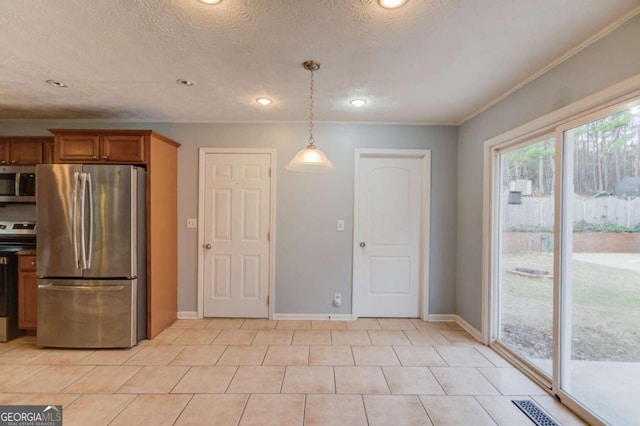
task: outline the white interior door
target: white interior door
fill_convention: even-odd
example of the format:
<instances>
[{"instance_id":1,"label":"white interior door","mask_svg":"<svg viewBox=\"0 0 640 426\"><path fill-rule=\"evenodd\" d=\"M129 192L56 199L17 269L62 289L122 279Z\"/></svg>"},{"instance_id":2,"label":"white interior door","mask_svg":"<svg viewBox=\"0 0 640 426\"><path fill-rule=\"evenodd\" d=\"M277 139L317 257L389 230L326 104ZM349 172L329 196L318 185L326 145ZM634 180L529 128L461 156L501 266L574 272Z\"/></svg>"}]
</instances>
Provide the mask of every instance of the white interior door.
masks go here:
<instances>
[{"instance_id":1,"label":"white interior door","mask_svg":"<svg viewBox=\"0 0 640 426\"><path fill-rule=\"evenodd\" d=\"M204 301L203 312L205 317L245 317L268 318L269 271L270 177L270 154L220 154L208 153L205 158L204 209Z\"/></svg>"},{"instance_id":2,"label":"white interior door","mask_svg":"<svg viewBox=\"0 0 640 426\"><path fill-rule=\"evenodd\" d=\"M423 184L422 169L422 158L388 157L361 157L359 165L359 179L356 234L354 253L354 265L357 307L356 312L359 317L418 317L420 313L420 268L421 225Z\"/></svg>"}]
</instances>

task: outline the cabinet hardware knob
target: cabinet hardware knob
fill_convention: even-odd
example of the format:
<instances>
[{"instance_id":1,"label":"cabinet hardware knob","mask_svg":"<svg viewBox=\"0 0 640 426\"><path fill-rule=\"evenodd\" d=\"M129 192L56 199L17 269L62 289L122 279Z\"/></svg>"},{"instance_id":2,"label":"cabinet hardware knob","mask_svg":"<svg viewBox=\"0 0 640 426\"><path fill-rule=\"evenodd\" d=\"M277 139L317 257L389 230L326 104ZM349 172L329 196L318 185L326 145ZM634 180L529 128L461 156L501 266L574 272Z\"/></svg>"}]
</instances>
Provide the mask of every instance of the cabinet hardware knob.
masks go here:
<instances>
[{"instance_id":1,"label":"cabinet hardware knob","mask_svg":"<svg viewBox=\"0 0 640 426\"><path fill-rule=\"evenodd\" d=\"M363 248L367 245L366 244L365 242L362 242L358 245L361 245L359 246Z\"/></svg>"},{"instance_id":2,"label":"cabinet hardware knob","mask_svg":"<svg viewBox=\"0 0 640 426\"><path fill-rule=\"evenodd\" d=\"M7 161L3 160L2 159L1 164L6 164L6 162Z\"/></svg>"},{"instance_id":3,"label":"cabinet hardware knob","mask_svg":"<svg viewBox=\"0 0 640 426\"><path fill-rule=\"evenodd\" d=\"M103 156L104 161L105 160L108 160L109 157L107 156Z\"/></svg>"},{"instance_id":4,"label":"cabinet hardware knob","mask_svg":"<svg viewBox=\"0 0 640 426\"><path fill-rule=\"evenodd\" d=\"M29 262L31 263L31 266L35 266L35 262L31 261L33 262Z\"/></svg>"},{"instance_id":5,"label":"cabinet hardware knob","mask_svg":"<svg viewBox=\"0 0 640 426\"><path fill-rule=\"evenodd\" d=\"M16 160L12 160L11 162L12 164L16 163Z\"/></svg>"}]
</instances>

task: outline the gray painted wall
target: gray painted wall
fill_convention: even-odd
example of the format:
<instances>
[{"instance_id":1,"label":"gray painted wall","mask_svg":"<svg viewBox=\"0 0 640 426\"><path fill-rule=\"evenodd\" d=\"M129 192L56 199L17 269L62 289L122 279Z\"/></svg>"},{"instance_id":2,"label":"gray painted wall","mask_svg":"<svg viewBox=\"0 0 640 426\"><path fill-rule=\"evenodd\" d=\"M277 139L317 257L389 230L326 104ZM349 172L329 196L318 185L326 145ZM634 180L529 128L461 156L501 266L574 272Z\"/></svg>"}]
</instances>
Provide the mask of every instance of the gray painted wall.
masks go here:
<instances>
[{"instance_id":1,"label":"gray painted wall","mask_svg":"<svg viewBox=\"0 0 640 426\"><path fill-rule=\"evenodd\" d=\"M483 145L486 140L519 126L640 73L640 16L636 16L617 29L482 113L465 123L459 128L458 177L458 240L456 306L458 314L480 331L481 324L482 220Z\"/></svg>"},{"instance_id":2,"label":"gray painted wall","mask_svg":"<svg viewBox=\"0 0 640 426\"><path fill-rule=\"evenodd\" d=\"M284 165L307 141L307 125L299 123L220 124L41 121L20 121L0 122L0 135L47 135L46 128L147 128L156 130L182 143L179 153L179 311L195 311L197 296L197 231L184 228L186 217L197 217L198 147L231 146L276 148L278 157L277 178L276 271L275 313L338 314L350 313L353 205L353 165L355 148L419 148L432 150L430 314L457 313L479 330L481 325L482 211L483 144L486 140L630 77L640 72L640 17L632 19L616 30L460 127L338 124L316 123L316 139L337 167L337 172L327 175L295 174L284 169ZM343 293L343 306L338 309L330 305L333 292ZM345 219L345 233L335 232L335 219Z\"/></svg>"},{"instance_id":3,"label":"gray painted wall","mask_svg":"<svg viewBox=\"0 0 640 426\"><path fill-rule=\"evenodd\" d=\"M430 149L432 154L430 308L430 314L450 314L455 312L456 252L457 128L444 126L371 125L317 123L314 127L317 145L324 150L338 170L334 173L321 175L293 173L284 169L285 165L308 141L308 125L303 123L258 123L226 124L95 122L77 121L0 121L0 135L47 135L46 128L143 128L155 130L180 142L179 157L178 237L179 249L178 311L195 311L197 303L197 230L185 228L186 217L198 217L198 147L257 147L277 149L277 183L275 301L275 313L326 314L351 314L351 299L354 148L399 148ZM343 293L343 304L339 309L332 306L333 292ZM336 232L336 219L345 219L345 232Z\"/></svg>"}]
</instances>

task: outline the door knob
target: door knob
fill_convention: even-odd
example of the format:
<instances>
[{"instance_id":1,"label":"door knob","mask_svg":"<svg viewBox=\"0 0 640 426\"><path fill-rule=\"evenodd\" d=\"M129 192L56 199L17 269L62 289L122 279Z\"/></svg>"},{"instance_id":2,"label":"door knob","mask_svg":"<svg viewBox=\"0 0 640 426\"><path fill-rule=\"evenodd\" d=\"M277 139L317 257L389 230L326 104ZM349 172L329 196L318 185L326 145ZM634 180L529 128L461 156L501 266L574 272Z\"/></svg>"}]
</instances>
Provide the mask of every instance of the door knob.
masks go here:
<instances>
[{"instance_id":1,"label":"door knob","mask_svg":"<svg viewBox=\"0 0 640 426\"><path fill-rule=\"evenodd\" d=\"M213 246L209 243L205 244L204 247L208 250L210 250L212 247Z\"/></svg>"},{"instance_id":2,"label":"door knob","mask_svg":"<svg viewBox=\"0 0 640 426\"><path fill-rule=\"evenodd\" d=\"M364 248L366 246L365 242L361 242L360 245L360 247Z\"/></svg>"}]
</instances>

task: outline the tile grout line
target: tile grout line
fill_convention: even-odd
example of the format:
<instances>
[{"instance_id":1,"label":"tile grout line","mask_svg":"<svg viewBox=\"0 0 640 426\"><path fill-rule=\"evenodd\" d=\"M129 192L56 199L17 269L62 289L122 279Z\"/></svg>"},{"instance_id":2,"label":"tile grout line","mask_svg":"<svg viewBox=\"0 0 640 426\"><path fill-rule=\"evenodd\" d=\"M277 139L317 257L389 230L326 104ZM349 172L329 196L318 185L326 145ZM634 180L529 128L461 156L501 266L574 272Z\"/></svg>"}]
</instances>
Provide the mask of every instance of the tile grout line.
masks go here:
<instances>
[{"instance_id":1,"label":"tile grout line","mask_svg":"<svg viewBox=\"0 0 640 426\"><path fill-rule=\"evenodd\" d=\"M306 417L307 396L307 393L304 393L303 405L302 416L302 424L303 426L305 425Z\"/></svg>"},{"instance_id":2,"label":"tile grout line","mask_svg":"<svg viewBox=\"0 0 640 426\"><path fill-rule=\"evenodd\" d=\"M478 400L478 396L487 396L485 395L473 395L472 397L485 413L498 425L500 424L497 418L494 418L491 414L482 403L482 402Z\"/></svg>"},{"instance_id":3,"label":"tile grout line","mask_svg":"<svg viewBox=\"0 0 640 426\"><path fill-rule=\"evenodd\" d=\"M437 374L436 376L432 370L432 367L428 366L427 368L438 384L443 391L445 396L449 396L449 395L439 379L438 380Z\"/></svg>"},{"instance_id":4,"label":"tile grout line","mask_svg":"<svg viewBox=\"0 0 640 426\"><path fill-rule=\"evenodd\" d=\"M117 418L131 405L133 404L135 400L139 397L140 394L121 394L124 395L136 395L129 401L128 401L126 405L115 415L109 420L108 425L112 424L115 420Z\"/></svg>"},{"instance_id":5,"label":"tile grout line","mask_svg":"<svg viewBox=\"0 0 640 426\"><path fill-rule=\"evenodd\" d=\"M366 420L368 425L370 425L369 417L364 399L364 394L360 394L362 404L365 416L365 420Z\"/></svg>"},{"instance_id":6,"label":"tile grout line","mask_svg":"<svg viewBox=\"0 0 640 426\"><path fill-rule=\"evenodd\" d=\"M235 378L238 373L240 366L235 366L235 370L231 378L227 384L222 394L228 394L228 391L231 384Z\"/></svg>"},{"instance_id":7,"label":"tile grout line","mask_svg":"<svg viewBox=\"0 0 640 426\"><path fill-rule=\"evenodd\" d=\"M184 378L190 371L193 367L194 366L188 366L187 370L182 374L171 388L166 394L168 395L172 394L172 392ZM164 366L167 367L168 367L168 365ZM179 367L181 366L176 366Z\"/></svg>"},{"instance_id":8,"label":"tile grout line","mask_svg":"<svg viewBox=\"0 0 640 426\"><path fill-rule=\"evenodd\" d=\"M244 417L245 412L252 394L250 393L245 396L247 396L242 409L239 417L238 418L237 424L238 426L241 422L243 415Z\"/></svg>"},{"instance_id":9,"label":"tile grout line","mask_svg":"<svg viewBox=\"0 0 640 426\"><path fill-rule=\"evenodd\" d=\"M180 412L176 417L172 425L175 425L184 412L191 402L195 397L195 393L192 393L191 396L184 406L180 411ZM184 394L179 394L182 395L186 395Z\"/></svg>"},{"instance_id":10,"label":"tile grout line","mask_svg":"<svg viewBox=\"0 0 640 426\"><path fill-rule=\"evenodd\" d=\"M482 378L487 381L492 388L497 391L500 396L505 396L498 388L498 387L491 382L488 377L483 374L481 370L479 369L484 367L471 367L473 368L479 373ZM497 368L495 367L488 367L491 368ZM491 395L486 395L489 396Z\"/></svg>"}]
</instances>

